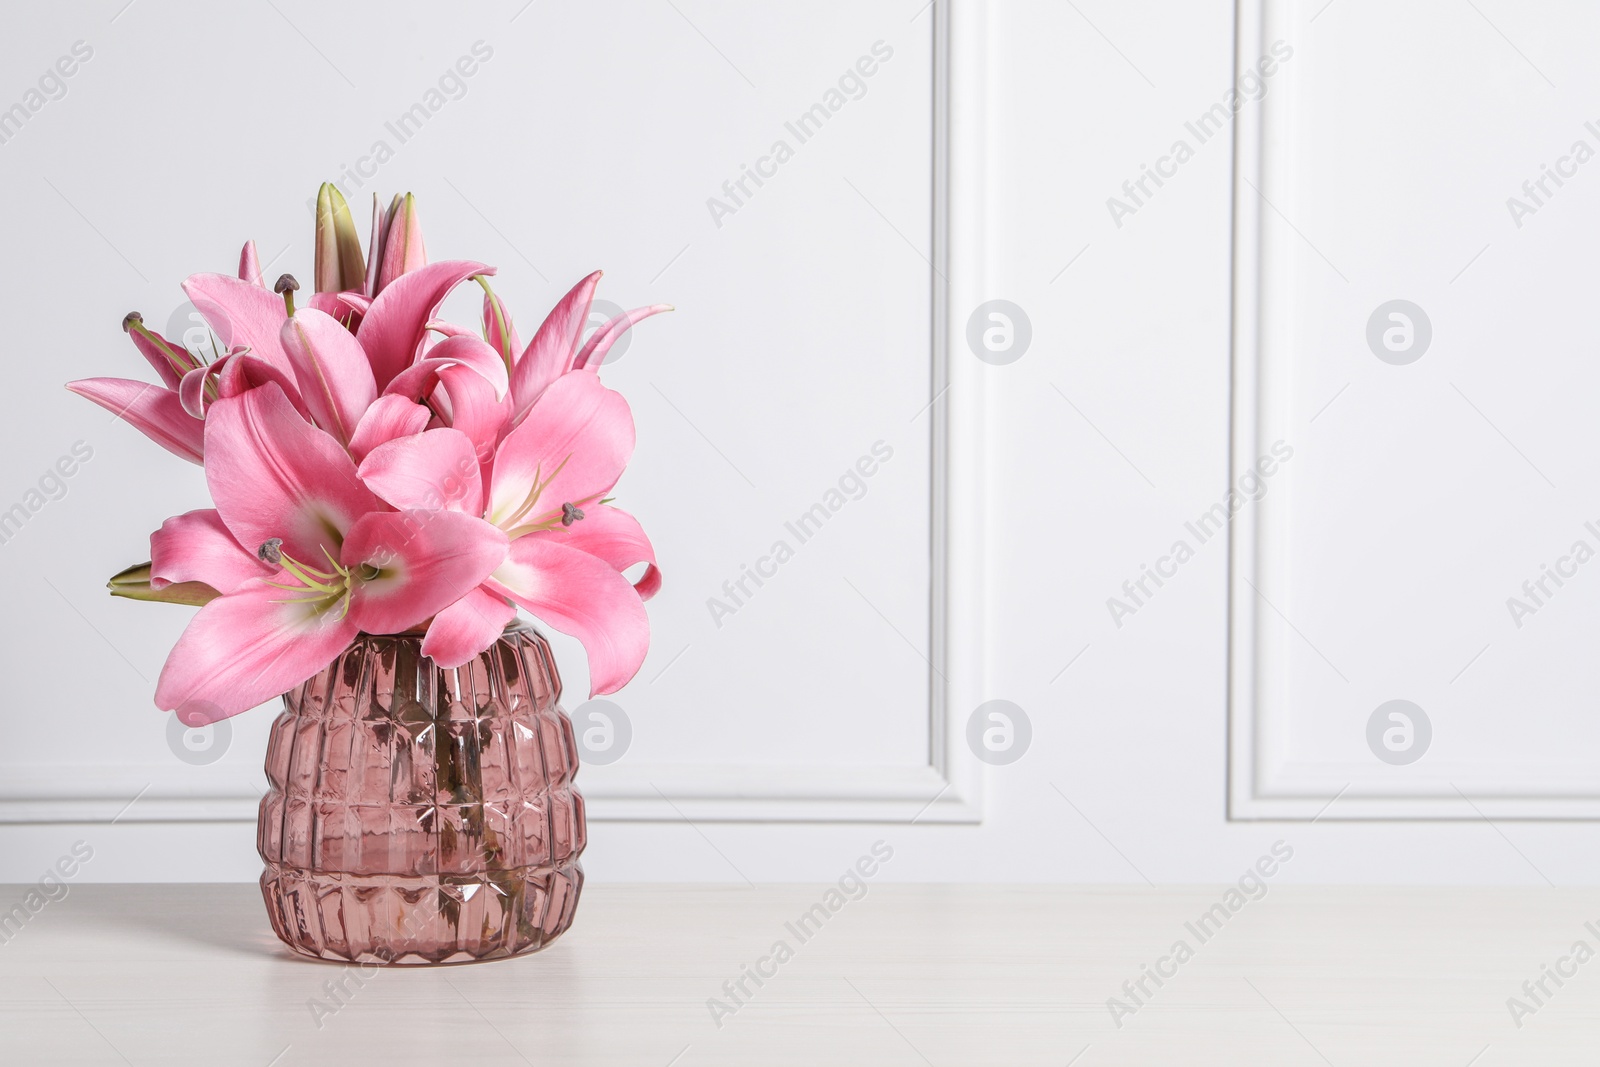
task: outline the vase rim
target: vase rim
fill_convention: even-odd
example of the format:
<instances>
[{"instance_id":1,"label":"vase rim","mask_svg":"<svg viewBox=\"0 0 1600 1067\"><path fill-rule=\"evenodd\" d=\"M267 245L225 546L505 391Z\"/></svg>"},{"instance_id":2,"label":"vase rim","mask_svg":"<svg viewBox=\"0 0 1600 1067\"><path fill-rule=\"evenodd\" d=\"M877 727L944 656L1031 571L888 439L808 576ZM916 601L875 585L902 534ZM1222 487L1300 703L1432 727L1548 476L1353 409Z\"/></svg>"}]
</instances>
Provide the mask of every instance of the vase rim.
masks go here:
<instances>
[{"instance_id":1,"label":"vase rim","mask_svg":"<svg viewBox=\"0 0 1600 1067\"><path fill-rule=\"evenodd\" d=\"M425 623L421 626L403 631L384 633L371 633L363 631L358 635L358 639L367 638L377 638L422 637L426 635L429 625ZM535 631L533 625L520 617L505 626L502 632L501 637L515 633Z\"/></svg>"}]
</instances>

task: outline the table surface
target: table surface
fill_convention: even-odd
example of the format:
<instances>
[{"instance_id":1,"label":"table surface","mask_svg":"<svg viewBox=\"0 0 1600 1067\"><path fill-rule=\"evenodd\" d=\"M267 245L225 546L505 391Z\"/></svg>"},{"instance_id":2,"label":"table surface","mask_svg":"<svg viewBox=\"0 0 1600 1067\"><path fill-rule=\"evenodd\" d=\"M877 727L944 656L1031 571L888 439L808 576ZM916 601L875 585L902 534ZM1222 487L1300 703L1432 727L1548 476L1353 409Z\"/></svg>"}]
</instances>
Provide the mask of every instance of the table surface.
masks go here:
<instances>
[{"instance_id":1,"label":"table surface","mask_svg":"<svg viewBox=\"0 0 1600 1067\"><path fill-rule=\"evenodd\" d=\"M826 886L588 885L573 930L540 954L482 965L357 970L295 958L275 942L254 885L79 885L41 908L0 947L0 1064L138 1064L275 1067L309 1064L601 1064L688 1067L704 1064L1041 1065L1375 1065L1486 1067L1600 1062L1600 965L1576 944L1600 951L1600 890L1273 887L1261 899L1224 898L1224 888L872 885L857 899L826 895ZM819 903L838 907L803 940L787 925ZM28 886L0 887L0 912L25 899ZM734 986L752 966L771 976Z\"/></svg>"}]
</instances>

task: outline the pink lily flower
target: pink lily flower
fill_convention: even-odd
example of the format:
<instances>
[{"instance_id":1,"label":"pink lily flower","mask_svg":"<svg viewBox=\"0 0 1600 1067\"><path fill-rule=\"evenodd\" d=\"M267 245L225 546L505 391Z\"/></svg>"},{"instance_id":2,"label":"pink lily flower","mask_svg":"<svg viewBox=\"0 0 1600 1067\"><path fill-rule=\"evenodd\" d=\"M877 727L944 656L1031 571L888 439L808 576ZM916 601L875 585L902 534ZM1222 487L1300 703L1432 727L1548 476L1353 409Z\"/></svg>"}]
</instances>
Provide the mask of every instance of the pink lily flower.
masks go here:
<instances>
[{"instance_id":1,"label":"pink lily flower","mask_svg":"<svg viewBox=\"0 0 1600 1067\"><path fill-rule=\"evenodd\" d=\"M314 308L302 308L285 320L280 333L280 341L294 372L304 404L314 423L334 436L342 446L348 446L362 418L376 399L377 391L370 364L355 335L331 316Z\"/></svg>"},{"instance_id":2,"label":"pink lily flower","mask_svg":"<svg viewBox=\"0 0 1600 1067\"><path fill-rule=\"evenodd\" d=\"M170 655L158 681L156 703L190 725L201 725L237 714L297 686L324 668L361 632L392 633L408 630L461 597L463 588L474 588L504 555L505 547L480 520L453 513L368 513L346 532L340 554L319 566L287 561L271 580L257 579L206 604L189 624Z\"/></svg>"},{"instance_id":3,"label":"pink lily flower","mask_svg":"<svg viewBox=\"0 0 1600 1067\"><path fill-rule=\"evenodd\" d=\"M319 290L291 325L295 281L286 274L273 292L264 286L254 241L244 244L236 276L198 273L185 281L184 290L210 326L224 355L210 363L146 328L137 312L125 318L124 328L163 381L161 387L128 379L102 378L71 382L68 388L118 415L169 451L192 462L203 463L203 420L210 403L273 380L298 409L349 447L364 414L390 382L419 359L429 324L448 292L468 277L494 273L487 265L462 261L427 266L413 197L397 197L383 225L381 246L372 259L383 268L364 282L360 248L345 200L330 183L319 191L316 259ZM486 375L500 397L508 390L508 364L480 341L481 352L445 351L435 358L474 367ZM363 291L364 286L383 292L381 301ZM370 433L361 442L366 449L375 444Z\"/></svg>"},{"instance_id":4,"label":"pink lily flower","mask_svg":"<svg viewBox=\"0 0 1600 1067\"><path fill-rule=\"evenodd\" d=\"M395 439L372 450L357 471L366 486L395 508L443 508L482 516L510 539L509 553L477 591L434 616L422 649L442 667L461 666L493 643L518 606L583 643L590 663L591 696L617 691L637 673L648 647L648 623L642 603L661 585L653 549L634 517L603 503L631 456L635 434L626 401L591 375L568 375L547 388L530 416L499 443L487 483L482 479L476 442L460 431L446 427ZM637 586L622 571L640 562L647 567Z\"/></svg>"},{"instance_id":5,"label":"pink lily flower","mask_svg":"<svg viewBox=\"0 0 1600 1067\"><path fill-rule=\"evenodd\" d=\"M91 378L68 383L67 388L117 415L171 453L196 464L201 463L203 454L203 422L186 409L179 396L179 385L186 375L205 366L198 357L144 326L142 316L134 311L124 318L123 327L140 353L151 365L162 382L161 386L135 380L112 378Z\"/></svg>"},{"instance_id":6,"label":"pink lily flower","mask_svg":"<svg viewBox=\"0 0 1600 1067\"><path fill-rule=\"evenodd\" d=\"M472 276L495 274L494 268L474 261L442 261L417 269L390 282L375 297L359 325L356 335L369 359L377 388L382 392L397 375L412 365L421 351L427 332L426 328L451 290Z\"/></svg>"},{"instance_id":7,"label":"pink lily flower","mask_svg":"<svg viewBox=\"0 0 1600 1067\"><path fill-rule=\"evenodd\" d=\"M261 286L244 279L260 270L253 242L248 242L241 253L239 279L223 275L195 275L185 282L184 289L210 325L217 344L226 353L210 363L144 326L140 313L129 313L122 326L162 381L162 386L127 379L99 378L70 382L67 388L111 411L167 450L195 464L203 463L204 419L206 407L216 399L233 396L271 380L278 383L300 405L290 362L274 335L273 319L283 314L283 303Z\"/></svg>"},{"instance_id":8,"label":"pink lily flower","mask_svg":"<svg viewBox=\"0 0 1600 1067\"><path fill-rule=\"evenodd\" d=\"M595 291L602 274L598 270L578 282L549 313L525 351L517 361L511 375L510 389L513 400L512 424L520 423L546 389L558 378L576 369L590 369L597 372L606 354L621 336L637 322L656 314L673 310L671 305L659 304L638 308L608 320L580 347L583 329L588 321Z\"/></svg>"},{"instance_id":9,"label":"pink lily flower","mask_svg":"<svg viewBox=\"0 0 1600 1067\"><path fill-rule=\"evenodd\" d=\"M358 464L376 447L396 438L421 433L435 417L432 410L403 396L386 395L375 401L361 418L349 443L349 454Z\"/></svg>"},{"instance_id":10,"label":"pink lily flower","mask_svg":"<svg viewBox=\"0 0 1600 1067\"><path fill-rule=\"evenodd\" d=\"M315 292L296 309L297 282L287 274L267 289L254 243L244 245L236 274L192 275L183 287L212 329L221 355L208 361L146 330L136 314L123 323L162 384L94 378L69 387L121 415L164 447L204 466L215 506L173 517L151 536L151 561L112 578L115 596L202 606L167 660L156 692L158 704L196 725L235 714L299 684L327 665L357 634L426 629L422 650L444 669L460 666L491 645L522 608L585 644L593 695L615 692L637 673L648 647L647 601L662 584L653 548L636 520L608 500L634 448L634 426L626 402L592 374L612 347L636 322L671 308L656 304L624 312L583 339L600 273L586 277L556 305L525 349L506 307L488 284L493 268L467 259L427 264L413 197L397 197L385 213L374 200L373 235L364 258L344 199L331 184L319 190ZM436 318L446 295L470 277L484 289L482 336Z\"/></svg>"},{"instance_id":11,"label":"pink lily flower","mask_svg":"<svg viewBox=\"0 0 1600 1067\"><path fill-rule=\"evenodd\" d=\"M279 279L274 291L222 274L195 274L184 283L185 291L215 332L232 345L228 355L207 365L190 356L182 374L193 376L185 393L188 405L149 398L134 410L135 419L153 405L157 414L184 412L199 421L208 402L269 381L277 382L300 412L348 446L382 386L413 363L424 344L429 322L450 290L475 273L492 273L494 269L471 261L438 263L398 279L374 302L355 292L314 293L310 306L291 312L298 283L288 274ZM441 354L440 359L472 366L505 391L505 369L481 340L490 358L463 358L459 352ZM91 382L70 386L109 407L141 392L125 383L107 389ZM185 434L179 453L200 463L201 423L176 422ZM147 429L149 418L134 423L162 444L176 432L162 421ZM231 378L224 361L250 361L234 369Z\"/></svg>"},{"instance_id":12,"label":"pink lily flower","mask_svg":"<svg viewBox=\"0 0 1600 1067\"><path fill-rule=\"evenodd\" d=\"M200 582L222 593L195 615L166 662L157 686L156 703L194 726L239 713L302 682L324 667L359 633L397 633L420 625L480 585L506 557L506 535L482 519L445 509L388 511L362 483L345 449L331 436L306 422L275 383L214 403L206 422L207 476L217 508L172 519L153 539L152 582Z\"/></svg>"}]
</instances>

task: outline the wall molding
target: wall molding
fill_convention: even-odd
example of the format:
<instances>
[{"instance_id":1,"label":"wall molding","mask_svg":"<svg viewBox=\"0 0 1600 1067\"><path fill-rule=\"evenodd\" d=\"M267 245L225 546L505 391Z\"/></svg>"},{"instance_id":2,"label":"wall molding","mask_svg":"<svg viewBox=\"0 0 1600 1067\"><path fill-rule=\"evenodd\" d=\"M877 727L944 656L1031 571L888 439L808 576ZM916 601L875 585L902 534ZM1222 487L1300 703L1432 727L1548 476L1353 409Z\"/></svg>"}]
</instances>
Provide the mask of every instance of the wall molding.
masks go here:
<instances>
[{"instance_id":1,"label":"wall molding","mask_svg":"<svg viewBox=\"0 0 1600 1067\"><path fill-rule=\"evenodd\" d=\"M957 711L983 702L985 605L982 581L986 400L975 360L949 360L949 339L961 337L964 323L952 320L952 308L976 306L984 289L984 151L985 14L982 5L935 4L931 8L934 53L933 102L932 336L929 433L931 437L929 747L926 766L713 766L621 764L583 767L578 780L593 821L980 823L984 769L965 744L965 720ZM0 824L255 821L259 794L248 789L208 787L197 768L117 766L71 768L68 774L29 766L0 767Z\"/></svg>"},{"instance_id":2,"label":"wall molding","mask_svg":"<svg viewBox=\"0 0 1600 1067\"><path fill-rule=\"evenodd\" d=\"M1238 515L1230 526L1228 753L1228 812L1230 820L1340 820L1513 819L1572 820L1600 818L1600 768L1571 766L1504 767L1486 775L1485 767L1442 763L1399 769L1379 763L1314 763L1290 758L1288 739L1293 692L1287 664L1294 635L1265 604L1292 604L1289 487L1270 493ZM1230 474L1263 453L1273 441L1293 439L1289 397L1296 324L1286 308L1298 237L1284 218L1297 218L1294 168L1296 87L1304 58L1281 66L1271 92L1236 117L1233 195L1233 303ZM1238 0L1234 68L1261 56L1280 37L1292 43L1306 8L1295 0ZM1456 783L1471 782L1464 797Z\"/></svg>"},{"instance_id":3,"label":"wall molding","mask_svg":"<svg viewBox=\"0 0 1600 1067\"><path fill-rule=\"evenodd\" d=\"M583 767L578 782L593 821L699 821L944 823L974 821L977 813L935 766L872 766L823 768L792 765L757 767L662 765ZM141 768L125 766L98 780L92 791L71 785L48 771L17 768L7 772L0 796L0 824L199 822L254 822L261 793L248 788L207 788L167 768L159 768L160 777L140 776Z\"/></svg>"}]
</instances>

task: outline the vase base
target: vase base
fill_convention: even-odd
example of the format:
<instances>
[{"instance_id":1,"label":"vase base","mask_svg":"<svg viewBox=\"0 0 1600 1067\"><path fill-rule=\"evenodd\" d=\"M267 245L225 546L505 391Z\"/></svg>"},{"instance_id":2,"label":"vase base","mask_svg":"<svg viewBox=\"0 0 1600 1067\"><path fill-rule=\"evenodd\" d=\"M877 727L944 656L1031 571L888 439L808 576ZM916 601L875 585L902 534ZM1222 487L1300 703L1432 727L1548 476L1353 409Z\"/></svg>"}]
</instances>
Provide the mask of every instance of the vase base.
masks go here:
<instances>
[{"instance_id":1,"label":"vase base","mask_svg":"<svg viewBox=\"0 0 1600 1067\"><path fill-rule=\"evenodd\" d=\"M584 879L581 866L575 858L561 866L515 868L472 875L390 876L325 872L269 863L259 882L274 931L285 944L302 955L328 961L380 965L432 965L488 961L538 951L571 926Z\"/></svg>"}]
</instances>

